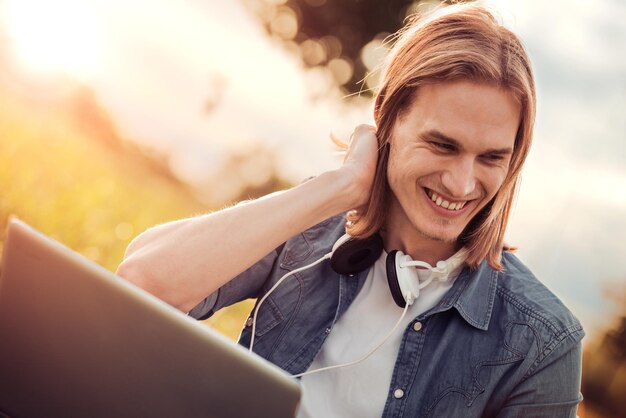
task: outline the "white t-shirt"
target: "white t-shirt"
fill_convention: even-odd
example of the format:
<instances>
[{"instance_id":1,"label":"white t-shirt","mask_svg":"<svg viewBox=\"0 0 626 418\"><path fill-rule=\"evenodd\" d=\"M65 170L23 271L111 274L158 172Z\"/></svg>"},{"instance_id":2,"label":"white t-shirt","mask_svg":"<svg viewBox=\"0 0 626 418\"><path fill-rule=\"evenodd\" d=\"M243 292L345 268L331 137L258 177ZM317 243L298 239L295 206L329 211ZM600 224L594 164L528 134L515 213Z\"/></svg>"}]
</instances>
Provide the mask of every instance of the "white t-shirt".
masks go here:
<instances>
[{"instance_id":1,"label":"white t-shirt","mask_svg":"<svg viewBox=\"0 0 626 418\"><path fill-rule=\"evenodd\" d=\"M362 417L380 417L383 411L397 355L405 329L419 315L435 306L451 287L462 268L464 257L459 257L460 252L451 257L454 263L450 274L433 281L421 291L419 296L409 308L402 322L391 337L374 353L364 361L354 365L302 376L303 397L297 418L325 418L355 416ZM334 326L321 349L308 370L350 362L361 358L382 341L399 319L403 310L394 303L388 285L386 275L386 261L387 253L383 251L380 257L370 269L362 289L348 309ZM426 280L431 272L427 270L417 270L421 281Z\"/></svg>"}]
</instances>

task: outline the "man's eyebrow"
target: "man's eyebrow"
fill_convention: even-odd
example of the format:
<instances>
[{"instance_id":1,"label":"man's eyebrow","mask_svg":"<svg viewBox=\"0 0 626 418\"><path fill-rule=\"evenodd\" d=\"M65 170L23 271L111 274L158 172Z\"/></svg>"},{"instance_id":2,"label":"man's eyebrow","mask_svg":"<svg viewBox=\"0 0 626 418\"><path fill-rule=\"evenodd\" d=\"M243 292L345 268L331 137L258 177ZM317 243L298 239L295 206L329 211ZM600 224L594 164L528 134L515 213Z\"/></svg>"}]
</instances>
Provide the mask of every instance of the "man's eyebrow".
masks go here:
<instances>
[{"instance_id":1,"label":"man's eyebrow","mask_svg":"<svg viewBox=\"0 0 626 418\"><path fill-rule=\"evenodd\" d=\"M437 130L429 130L422 135L427 138L434 139L450 144L459 149L463 149L461 142ZM508 155L513 153L513 148L509 147L497 149L498 148L489 149L485 150L482 154Z\"/></svg>"},{"instance_id":2,"label":"man's eyebrow","mask_svg":"<svg viewBox=\"0 0 626 418\"><path fill-rule=\"evenodd\" d=\"M437 130L429 130L424 133L423 136L431 139L435 139L455 146L458 148L463 148L460 143L460 142L453 138L448 136Z\"/></svg>"}]
</instances>

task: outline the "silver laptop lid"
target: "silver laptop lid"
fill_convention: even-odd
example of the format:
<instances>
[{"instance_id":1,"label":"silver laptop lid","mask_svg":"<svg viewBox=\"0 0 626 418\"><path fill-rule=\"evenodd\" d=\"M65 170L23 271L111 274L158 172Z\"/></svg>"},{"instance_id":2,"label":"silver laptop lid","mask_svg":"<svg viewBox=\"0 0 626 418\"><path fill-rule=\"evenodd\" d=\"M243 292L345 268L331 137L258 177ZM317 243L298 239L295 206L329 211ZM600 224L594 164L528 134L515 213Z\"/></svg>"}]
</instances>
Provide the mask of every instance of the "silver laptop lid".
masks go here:
<instances>
[{"instance_id":1,"label":"silver laptop lid","mask_svg":"<svg viewBox=\"0 0 626 418\"><path fill-rule=\"evenodd\" d=\"M0 410L12 417L291 417L296 413L301 391L299 384L280 369L171 307L18 220L12 219L9 223L0 279Z\"/></svg>"}]
</instances>

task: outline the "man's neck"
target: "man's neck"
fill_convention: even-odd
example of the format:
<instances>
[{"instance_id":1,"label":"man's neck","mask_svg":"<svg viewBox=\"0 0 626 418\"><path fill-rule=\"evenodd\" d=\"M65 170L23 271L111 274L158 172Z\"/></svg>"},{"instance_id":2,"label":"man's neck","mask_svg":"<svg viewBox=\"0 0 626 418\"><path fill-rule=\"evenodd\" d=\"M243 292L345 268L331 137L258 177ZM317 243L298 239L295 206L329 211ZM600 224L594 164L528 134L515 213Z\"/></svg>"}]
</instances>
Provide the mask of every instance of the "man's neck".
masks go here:
<instances>
[{"instance_id":1,"label":"man's neck","mask_svg":"<svg viewBox=\"0 0 626 418\"><path fill-rule=\"evenodd\" d=\"M394 250L398 250L412 257L412 259L426 262L434 266L438 261L447 259L458 251L460 247L458 240L454 241L448 241L429 236L417 229L403 213L398 211L398 206L392 206L385 225L380 232L384 243L384 247L387 252Z\"/></svg>"},{"instance_id":2,"label":"man's neck","mask_svg":"<svg viewBox=\"0 0 626 418\"><path fill-rule=\"evenodd\" d=\"M384 243L384 247L387 252L394 250L399 250L408 255L413 259L426 262L434 266L439 261L448 259L458 251L459 247L457 243L450 243L431 239L422 235L415 231L412 237L403 236L400 234L395 234L389 231L381 231Z\"/></svg>"}]
</instances>

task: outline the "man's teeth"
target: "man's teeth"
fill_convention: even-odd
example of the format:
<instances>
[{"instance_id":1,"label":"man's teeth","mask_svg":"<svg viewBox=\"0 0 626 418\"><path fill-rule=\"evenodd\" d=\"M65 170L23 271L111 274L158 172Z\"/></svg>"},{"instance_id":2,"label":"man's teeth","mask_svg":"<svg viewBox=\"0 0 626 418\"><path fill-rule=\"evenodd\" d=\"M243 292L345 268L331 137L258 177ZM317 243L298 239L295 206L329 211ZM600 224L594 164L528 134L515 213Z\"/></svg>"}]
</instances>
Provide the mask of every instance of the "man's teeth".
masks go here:
<instances>
[{"instance_id":1,"label":"man's teeth","mask_svg":"<svg viewBox=\"0 0 626 418\"><path fill-rule=\"evenodd\" d=\"M450 202L444 199L435 192L429 190L428 195L433 202L437 205L450 210L459 210L463 208L467 202L466 201L460 202Z\"/></svg>"}]
</instances>

